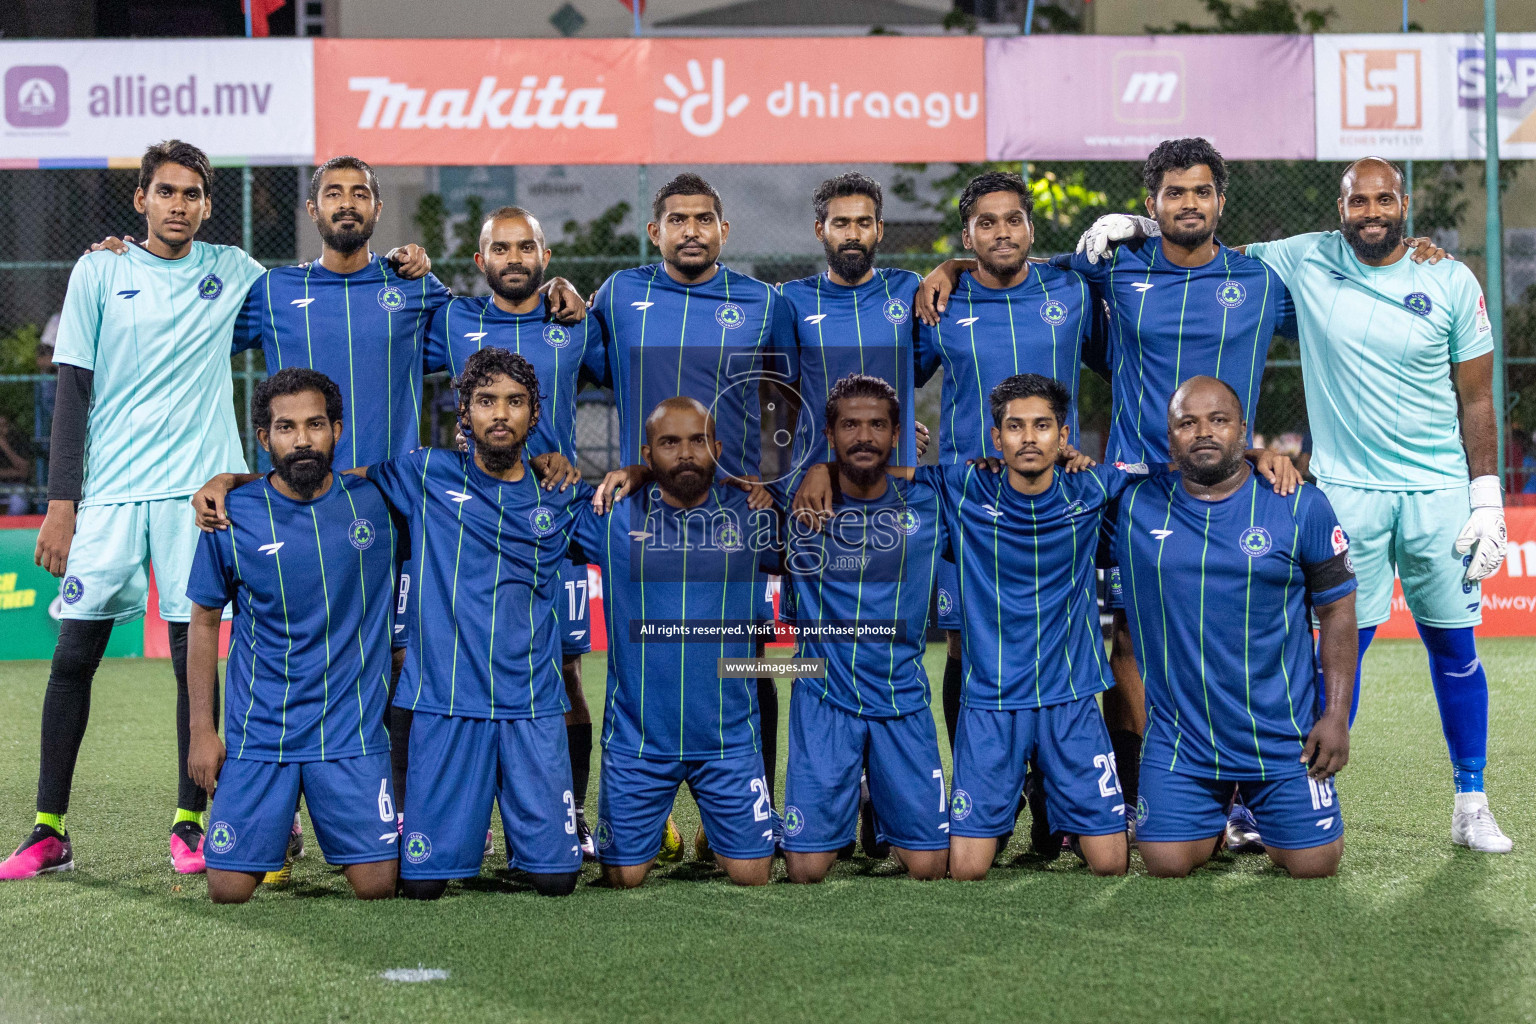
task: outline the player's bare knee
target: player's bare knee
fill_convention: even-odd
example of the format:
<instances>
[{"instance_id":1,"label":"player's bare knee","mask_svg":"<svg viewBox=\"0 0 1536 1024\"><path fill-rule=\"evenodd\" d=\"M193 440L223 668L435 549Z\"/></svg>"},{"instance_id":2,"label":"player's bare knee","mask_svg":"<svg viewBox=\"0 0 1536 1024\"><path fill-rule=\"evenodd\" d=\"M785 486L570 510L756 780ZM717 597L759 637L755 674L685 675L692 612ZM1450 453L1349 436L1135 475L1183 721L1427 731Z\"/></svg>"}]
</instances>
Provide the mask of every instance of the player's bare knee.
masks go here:
<instances>
[{"instance_id":1,"label":"player's bare knee","mask_svg":"<svg viewBox=\"0 0 1536 1024\"><path fill-rule=\"evenodd\" d=\"M619 889L632 889L641 885L644 881L652 863L638 865L602 865L602 877L605 884L612 888Z\"/></svg>"},{"instance_id":2,"label":"player's bare knee","mask_svg":"<svg viewBox=\"0 0 1536 1024\"><path fill-rule=\"evenodd\" d=\"M1083 851L1084 859L1095 876L1117 876L1126 874L1129 864L1129 853L1128 844L1124 832L1110 836L1088 837L1080 837L1079 844Z\"/></svg>"},{"instance_id":3,"label":"player's bare knee","mask_svg":"<svg viewBox=\"0 0 1536 1024\"><path fill-rule=\"evenodd\" d=\"M243 904L251 899L259 885L260 878L241 872L221 871L215 869L207 872L208 894L211 902L222 905Z\"/></svg>"},{"instance_id":4,"label":"player's bare knee","mask_svg":"<svg viewBox=\"0 0 1536 1024\"><path fill-rule=\"evenodd\" d=\"M1189 849L1190 844L1142 842L1137 847L1150 876L1161 878L1185 878L1196 868L1208 860L1209 854L1202 855Z\"/></svg>"},{"instance_id":5,"label":"player's bare knee","mask_svg":"<svg viewBox=\"0 0 1536 1024\"><path fill-rule=\"evenodd\" d=\"M747 860L721 857L717 853L716 862L723 869L734 884L744 886L760 886L767 885L771 876L771 857L758 858Z\"/></svg>"},{"instance_id":6,"label":"player's bare knee","mask_svg":"<svg viewBox=\"0 0 1536 1024\"><path fill-rule=\"evenodd\" d=\"M929 851L913 851L901 849L893 849L892 854L906 869L909 878L918 881L932 881L944 879L949 874L949 855L947 850Z\"/></svg>"},{"instance_id":7,"label":"player's bare knee","mask_svg":"<svg viewBox=\"0 0 1536 1024\"><path fill-rule=\"evenodd\" d=\"M1332 877L1337 874L1342 859L1343 847L1342 839L1324 846L1295 850L1287 850L1271 847L1265 849L1274 863L1288 872L1293 879L1311 879Z\"/></svg>"},{"instance_id":8,"label":"player's bare knee","mask_svg":"<svg viewBox=\"0 0 1536 1024\"><path fill-rule=\"evenodd\" d=\"M946 630L946 654L949 659L960 659L962 656L962 650L961 633L957 630Z\"/></svg>"},{"instance_id":9,"label":"player's bare knee","mask_svg":"<svg viewBox=\"0 0 1536 1024\"><path fill-rule=\"evenodd\" d=\"M391 899L395 896L398 885L398 867L396 861L383 861L348 866L344 873L356 897L361 900Z\"/></svg>"}]
</instances>

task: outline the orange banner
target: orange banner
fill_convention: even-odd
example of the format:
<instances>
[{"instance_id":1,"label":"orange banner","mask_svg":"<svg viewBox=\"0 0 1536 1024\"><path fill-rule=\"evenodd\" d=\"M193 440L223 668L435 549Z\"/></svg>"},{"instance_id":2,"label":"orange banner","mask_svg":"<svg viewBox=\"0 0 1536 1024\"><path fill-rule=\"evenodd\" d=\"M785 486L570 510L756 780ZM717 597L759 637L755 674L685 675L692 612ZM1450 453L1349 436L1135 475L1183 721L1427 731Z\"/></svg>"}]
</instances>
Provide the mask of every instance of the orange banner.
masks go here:
<instances>
[{"instance_id":1,"label":"orange banner","mask_svg":"<svg viewBox=\"0 0 1536 1024\"><path fill-rule=\"evenodd\" d=\"M1511 507L1506 509L1506 524L1508 532L1508 550L1505 561L1493 576L1483 581L1481 589L1482 624L1477 630L1479 636L1536 636L1536 508ZM1377 636L1385 638L1419 638L1402 592L1401 581L1395 582L1390 619L1378 629Z\"/></svg>"},{"instance_id":2,"label":"orange banner","mask_svg":"<svg viewBox=\"0 0 1536 1024\"><path fill-rule=\"evenodd\" d=\"M317 40L315 44L316 161L349 152L376 164L766 163L979 160L985 157L984 48L980 38L858 38L799 39L509 40Z\"/></svg>"}]
</instances>

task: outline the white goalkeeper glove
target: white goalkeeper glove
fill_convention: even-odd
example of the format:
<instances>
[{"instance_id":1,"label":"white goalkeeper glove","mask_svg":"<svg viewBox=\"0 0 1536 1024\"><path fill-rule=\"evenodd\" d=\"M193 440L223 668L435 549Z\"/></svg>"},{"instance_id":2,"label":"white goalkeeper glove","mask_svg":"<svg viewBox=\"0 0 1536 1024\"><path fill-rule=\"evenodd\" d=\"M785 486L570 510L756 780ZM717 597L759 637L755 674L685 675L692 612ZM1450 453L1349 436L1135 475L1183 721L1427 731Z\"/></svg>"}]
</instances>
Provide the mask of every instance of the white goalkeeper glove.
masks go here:
<instances>
[{"instance_id":1,"label":"white goalkeeper glove","mask_svg":"<svg viewBox=\"0 0 1536 1024\"><path fill-rule=\"evenodd\" d=\"M1485 475L1472 480L1470 485L1471 515L1457 537L1455 549L1458 554L1471 556L1464 574L1464 581L1470 584L1491 576L1498 568L1506 556L1507 536L1500 481L1496 475Z\"/></svg>"},{"instance_id":2,"label":"white goalkeeper glove","mask_svg":"<svg viewBox=\"0 0 1536 1024\"><path fill-rule=\"evenodd\" d=\"M1107 257L1109 251L1117 245L1128 241L1159 236L1160 230L1156 221L1145 217L1123 214L1107 214L1099 218L1080 237L1076 249L1077 253L1086 253L1089 263L1097 263L1099 259Z\"/></svg>"}]
</instances>

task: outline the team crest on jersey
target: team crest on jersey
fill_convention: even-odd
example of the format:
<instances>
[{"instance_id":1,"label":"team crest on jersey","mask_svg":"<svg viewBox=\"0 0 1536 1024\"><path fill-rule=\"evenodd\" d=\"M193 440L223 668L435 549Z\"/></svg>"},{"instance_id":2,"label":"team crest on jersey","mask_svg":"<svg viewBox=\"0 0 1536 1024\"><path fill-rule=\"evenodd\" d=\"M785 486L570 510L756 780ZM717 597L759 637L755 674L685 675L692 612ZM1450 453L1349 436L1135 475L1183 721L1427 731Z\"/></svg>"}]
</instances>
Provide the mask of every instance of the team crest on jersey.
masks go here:
<instances>
[{"instance_id":1,"label":"team crest on jersey","mask_svg":"<svg viewBox=\"0 0 1536 1024\"><path fill-rule=\"evenodd\" d=\"M882 311L886 319L893 324L899 325L907 322L909 315L909 310L907 305L898 298L890 298L883 304Z\"/></svg>"},{"instance_id":2,"label":"team crest on jersey","mask_svg":"<svg viewBox=\"0 0 1536 1024\"><path fill-rule=\"evenodd\" d=\"M399 288L391 285L383 288L378 292L377 297L378 304L387 312L392 313L402 310L406 303L405 296Z\"/></svg>"},{"instance_id":3,"label":"team crest on jersey","mask_svg":"<svg viewBox=\"0 0 1536 1024\"><path fill-rule=\"evenodd\" d=\"M353 521L349 528L348 537L351 544L360 551L369 548L375 540L376 532L370 521L360 518Z\"/></svg>"},{"instance_id":4,"label":"team crest on jersey","mask_svg":"<svg viewBox=\"0 0 1536 1024\"><path fill-rule=\"evenodd\" d=\"M1145 798L1139 795L1135 809L1135 822L1138 827L1144 826L1149 818L1149 808Z\"/></svg>"},{"instance_id":5,"label":"team crest on jersey","mask_svg":"<svg viewBox=\"0 0 1536 1024\"><path fill-rule=\"evenodd\" d=\"M207 846L218 854L227 854L235 847L237 840L236 831L226 822L221 820L213 823L207 833Z\"/></svg>"},{"instance_id":6,"label":"team crest on jersey","mask_svg":"<svg viewBox=\"0 0 1536 1024\"><path fill-rule=\"evenodd\" d=\"M746 322L746 315L742 307L733 302L726 302L719 305L715 312L715 319L720 326L730 329L737 329Z\"/></svg>"},{"instance_id":7,"label":"team crest on jersey","mask_svg":"<svg viewBox=\"0 0 1536 1024\"><path fill-rule=\"evenodd\" d=\"M1271 536L1265 528L1258 526L1251 526L1242 533L1239 543L1242 550L1251 558L1256 558L1264 555L1271 551L1273 546Z\"/></svg>"},{"instance_id":8,"label":"team crest on jersey","mask_svg":"<svg viewBox=\"0 0 1536 1024\"><path fill-rule=\"evenodd\" d=\"M1068 313L1067 306L1058 300L1052 299L1042 304L1039 311L1042 320L1053 326L1059 326L1067 320Z\"/></svg>"},{"instance_id":9,"label":"team crest on jersey","mask_svg":"<svg viewBox=\"0 0 1536 1024\"><path fill-rule=\"evenodd\" d=\"M421 864L431 856L431 844L429 838L419 832L412 832L407 836L403 847L405 858L413 864Z\"/></svg>"},{"instance_id":10,"label":"team crest on jersey","mask_svg":"<svg viewBox=\"0 0 1536 1024\"><path fill-rule=\"evenodd\" d=\"M904 507L896 512L896 524L904 535L911 536L918 530L921 524L921 517L917 511L909 507Z\"/></svg>"},{"instance_id":11,"label":"team crest on jersey","mask_svg":"<svg viewBox=\"0 0 1536 1024\"><path fill-rule=\"evenodd\" d=\"M953 599L949 592L943 588L939 588L937 596L937 608L938 614L942 617L947 617L951 612L953 608Z\"/></svg>"},{"instance_id":12,"label":"team crest on jersey","mask_svg":"<svg viewBox=\"0 0 1536 1024\"><path fill-rule=\"evenodd\" d=\"M197 290L199 299L214 301L222 293L224 285L221 279L213 273L209 273L198 282Z\"/></svg>"},{"instance_id":13,"label":"team crest on jersey","mask_svg":"<svg viewBox=\"0 0 1536 1024\"><path fill-rule=\"evenodd\" d=\"M1433 309L1433 303L1429 296L1422 292L1413 292L1404 297L1403 304L1409 311L1417 315L1425 317L1429 316Z\"/></svg>"},{"instance_id":14,"label":"team crest on jersey","mask_svg":"<svg viewBox=\"0 0 1536 1024\"><path fill-rule=\"evenodd\" d=\"M964 820L973 811L973 801L967 791L958 788L953 791L950 809L952 818L956 820Z\"/></svg>"},{"instance_id":15,"label":"team crest on jersey","mask_svg":"<svg viewBox=\"0 0 1536 1024\"><path fill-rule=\"evenodd\" d=\"M1114 566L1109 569L1107 574L1109 591L1112 596L1118 598L1123 596L1123 588L1119 566Z\"/></svg>"},{"instance_id":16,"label":"team crest on jersey","mask_svg":"<svg viewBox=\"0 0 1536 1024\"><path fill-rule=\"evenodd\" d=\"M543 330L543 340L552 347L558 349L563 349L570 343L572 335L569 329L563 325L556 323L548 323Z\"/></svg>"},{"instance_id":17,"label":"team crest on jersey","mask_svg":"<svg viewBox=\"0 0 1536 1024\"><path fill-rule=\"evenodd\" d=\"M1076 516L1084 514L1088 511L1087 505L1080 499L1074 499L1067 505L1066 512L1068 516Z\"/></svg>"},{"instance_id":18,"label":"team crest on jersey","mask_svg":"<svg viewBox=\"0 0 1536 1024\"><path fill-rule=\"evenodd\" d=\"M555 529L555 517L548 507L540 506L531 510L527 516L531 527L537 536L542 537L552 533Z\"/></svg>"},{"instance_id":19,"label":"team crest on jersey","mask_svg":"<svg viewBox=\"0 0 1536 1024\"><path fill-rule=\"evenodd\" d=\"M598 847L606 849L612 844L613 839L611 826L606 818L599 818L596 827L593 832L594 839Z\"/></svg>"},{"instance_id":20,"label":"team crest on jersey","mask_svg":"<svg viewBox=\"0 0 1536 1024\"><path fill-rule=\"evenodd\" d=\"M792 837L798 835L804 830L805 820L800 810L795 805L788 805L785 810L783 819L785 834Z\"/></svg>"},{"instance_id":21,"label":"team crest on jersey","mask_svg":"<svg viewBox=\"0 0 1536 1024\"><path fill-rule=\"evenodd\" d=\"M1218 288L1216 297L1219 304L1228 309L1236 308L1242 305L1246 299L1246 288L1239 282L1229 280L1222 283Z\"/></svg>"},{"instance_id":22,"label":"team crest on jersey","mask_svg":"<svg viewBox=\"0 0 1536 1024\"><path fill-rule=\"evenodd\" d=\"M67 604L76 604L84 595L84 587L82 581L77 577L72 575L65 578L62 588L62 599Z\"/></svg>"},{"instance_id":23,"label":"team crest on jersey","mask_svg":"<svg viewBox=\"0 0 1536 1024\"><path fill-rule=\"evenodd\" d=\"M736 524L727 522L721 525L715 535L717 549L729 554L739 551L745 546L741 530Z\"/></svg>"}]
</instances>

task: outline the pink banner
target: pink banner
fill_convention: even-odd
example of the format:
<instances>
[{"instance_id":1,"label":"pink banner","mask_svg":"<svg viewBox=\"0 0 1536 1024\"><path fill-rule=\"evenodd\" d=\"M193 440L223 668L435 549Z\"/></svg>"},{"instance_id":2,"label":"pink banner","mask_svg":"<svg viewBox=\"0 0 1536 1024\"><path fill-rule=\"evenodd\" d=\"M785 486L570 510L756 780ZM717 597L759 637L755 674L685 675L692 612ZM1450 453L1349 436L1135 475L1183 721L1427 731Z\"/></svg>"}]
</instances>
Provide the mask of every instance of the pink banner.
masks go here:
<instances>
[{"instance_id":1,"label":"pink banner","mask_svg":"<svg viewBox=\"0 0 1536 1024\"><path fill-rule=\"evenodd\" d=\"M1310 36L1236 36L1052 37L993 39L986 40L986 131L989 160L1140 160L1163 139L1205 136L1229 159L1312 159L1315 155L1312 40Z\"/></svg>"}]
</instances>

